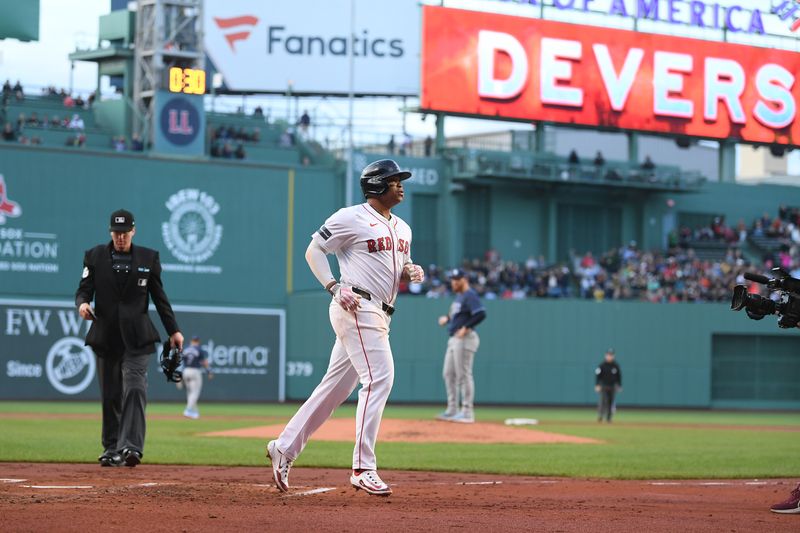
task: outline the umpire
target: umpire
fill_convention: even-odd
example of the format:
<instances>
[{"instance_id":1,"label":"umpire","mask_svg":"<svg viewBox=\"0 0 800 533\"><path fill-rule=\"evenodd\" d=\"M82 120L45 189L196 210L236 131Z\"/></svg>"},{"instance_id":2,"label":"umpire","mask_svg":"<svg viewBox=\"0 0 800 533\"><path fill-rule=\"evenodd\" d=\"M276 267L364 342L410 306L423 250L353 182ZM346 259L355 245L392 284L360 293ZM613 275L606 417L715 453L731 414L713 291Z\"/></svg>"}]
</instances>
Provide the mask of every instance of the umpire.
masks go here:
<instances>
[{"instance_id":1,"label":"umpire","mask_svg":"<svg viewBox=\"0 0 800 533\"><path fill-rule=\"evenodd\" d=\"M146 378L148 361L160 336L148 316L149 296L152 298L163 325L170 336L170 344L182 350L183 338L161 281L161 267L158 251L131 244L135 233L135 221L131 212L119 209L111 215L110 223L111 243L97 246L85 252L83 270L76 298L79 314L83 319L93 321L86 337L86 344L92 347L96 355L103 413L102 430L102 444L105 450L98 459L102 466L135 466L142 461L145 434ZM95 308L90 304L94 298Z\"/></svg>"},{"instance_id":2,"label":"umpire","mask_svg":"<svg viewBox=\"0 0 800 533\"><path fill-rule=\"evenodd\" d=\"M613 348L609 348L606 352L604 357L604 361L595 369L596 379L595 391L599 393L598 410L598 422L602 422L603 418L610 424L615 408L615 394L622 391L622 381L621 370L615 359L615 352Z\"/></svg>"}]
</instances>

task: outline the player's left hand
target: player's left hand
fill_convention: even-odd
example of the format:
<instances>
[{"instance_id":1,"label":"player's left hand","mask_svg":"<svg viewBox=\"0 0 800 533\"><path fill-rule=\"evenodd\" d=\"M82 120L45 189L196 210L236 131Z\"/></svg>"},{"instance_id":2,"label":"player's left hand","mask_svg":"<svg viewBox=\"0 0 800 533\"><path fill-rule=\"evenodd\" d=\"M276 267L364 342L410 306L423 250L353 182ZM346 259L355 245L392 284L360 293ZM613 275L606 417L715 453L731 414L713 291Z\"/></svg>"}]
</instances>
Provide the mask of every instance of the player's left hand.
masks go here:
<instances>
[{"instance_id":1,"label":"player's left hand","mask_svg":"<svg viewBox=\"0 0 800 533\"><path fill-rule=\"evenodd\" d=\"M469 330L467 327L461 327L456 331L455 335L459 338L463 338L468 334Z\"/></svg>"},{"instance_id":2,"label":"player's left hand","mask_svg":"<svg viewBox=\"0 0 800 533\"><path fill-rule=\"evenodd\" d=\"M170 347L177 347L180 352L183 348L184 338L181 332L179 331L174 333L174 334L170 336Z\"/></svg>"},{"instance_id":3,"label":"player's left hand","mask_svg":"<svg viewBox=\"0 0 800 533\"><path fill-rule=\"evenodd\" d=\"M416 283L420 283L424 282L425 276L424 269L419 265L411 263L406 263L404 266L404 270L406 274L410 281Z\"/></svg>"}]
</instances>

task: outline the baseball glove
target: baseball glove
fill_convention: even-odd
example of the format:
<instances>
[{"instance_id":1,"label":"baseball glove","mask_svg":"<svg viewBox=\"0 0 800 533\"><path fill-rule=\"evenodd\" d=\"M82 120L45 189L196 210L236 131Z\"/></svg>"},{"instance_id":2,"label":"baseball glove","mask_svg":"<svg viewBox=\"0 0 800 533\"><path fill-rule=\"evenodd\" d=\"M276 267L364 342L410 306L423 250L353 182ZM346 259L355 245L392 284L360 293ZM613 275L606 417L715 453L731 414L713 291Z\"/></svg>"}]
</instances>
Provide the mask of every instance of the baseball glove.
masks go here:
<instances>
[{"instance_id":1,"label":"baseball glove","mask_svg":"<svg viewBox=\"0 0 800 533\"><path fill-rule=\"evenodd\" d=\"M178 370L178 368L182 360L182 352L176 347L174 348L170 346L169 340L164 342L160 360L160 365L168 381L178 383L182 382L182 372Z\"/></svg>"}]
</instances>

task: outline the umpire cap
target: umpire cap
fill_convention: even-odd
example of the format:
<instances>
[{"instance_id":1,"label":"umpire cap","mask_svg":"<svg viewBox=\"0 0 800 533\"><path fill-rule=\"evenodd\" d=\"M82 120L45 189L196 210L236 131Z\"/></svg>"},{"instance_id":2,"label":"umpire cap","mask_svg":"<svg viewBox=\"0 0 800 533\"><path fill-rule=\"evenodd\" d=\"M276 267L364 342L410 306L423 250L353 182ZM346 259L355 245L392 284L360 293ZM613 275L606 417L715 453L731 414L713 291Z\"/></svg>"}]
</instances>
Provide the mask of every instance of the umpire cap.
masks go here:
<instances>
[{"instance_id":1,"label":"umpire cap","mask_svg":"<svg viewBox=\"0 0 800 533\"><path fill-rule=\"evenodd\" d=\"M401 171L399 166L394 160L388 159L383 159L371 163L364 168L361 174L360 183L365 198L380 196L388 191L388 186L387 182L389 178L398 177L401 181L411 177L411 173L406 171Z\"/></svg>"},{"instance_id":2,"label":"umpire cap","mask_svg":"<svg viewBox=\"0 0 800 533\"><path fill-rule=\"evenodd\" d=\"M127 232L132 230L135 226L135 221L132 213L123 209L115 211L111 214L110 221L109 231L116 232Z\"/></svg>"}]
</instances>

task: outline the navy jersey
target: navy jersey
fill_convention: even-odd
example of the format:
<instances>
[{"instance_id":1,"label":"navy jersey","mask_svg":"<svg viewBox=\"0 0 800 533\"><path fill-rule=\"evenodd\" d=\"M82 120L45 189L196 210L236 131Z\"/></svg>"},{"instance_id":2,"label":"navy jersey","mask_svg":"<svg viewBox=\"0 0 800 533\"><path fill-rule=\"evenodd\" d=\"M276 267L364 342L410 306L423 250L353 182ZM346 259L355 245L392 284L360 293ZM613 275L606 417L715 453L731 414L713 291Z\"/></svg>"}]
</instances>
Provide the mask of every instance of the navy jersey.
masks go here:
<instances>
[{"instance_id":1,"label":"navy jersey","mask_svg":"<svg viewBox=\"0 0 800 533\"><path fill-rule=\"evenodd\" d=\"M185 367L190 368L203 368L202 362L207 359L207 353L200 346L190 345L183 348L183 362Z\"/></svg>"},{"instance_id":2,"label":"navy jersey","mask_svg":"<svg viewBox=\"0 0 800 533\"><path fill-rule=\"evenodd\" d=\"M451 336L468 322L470 318L476 314L485 310L476 291L472 287L461 293L457 294L455 299L451 306L449 315L450 319L448 326L448 331Z\"/></svg>"}]
</instances>

